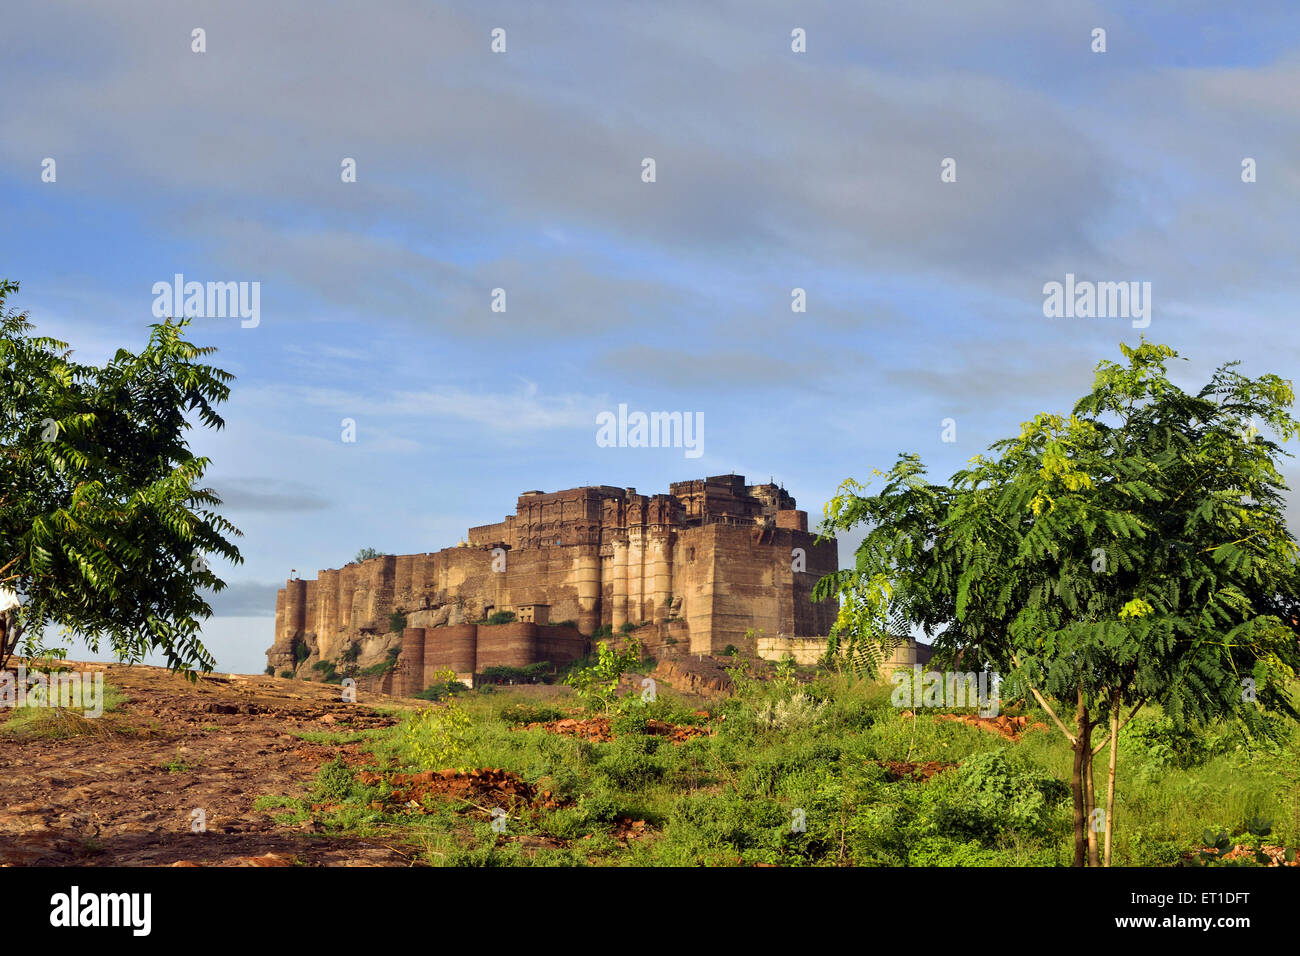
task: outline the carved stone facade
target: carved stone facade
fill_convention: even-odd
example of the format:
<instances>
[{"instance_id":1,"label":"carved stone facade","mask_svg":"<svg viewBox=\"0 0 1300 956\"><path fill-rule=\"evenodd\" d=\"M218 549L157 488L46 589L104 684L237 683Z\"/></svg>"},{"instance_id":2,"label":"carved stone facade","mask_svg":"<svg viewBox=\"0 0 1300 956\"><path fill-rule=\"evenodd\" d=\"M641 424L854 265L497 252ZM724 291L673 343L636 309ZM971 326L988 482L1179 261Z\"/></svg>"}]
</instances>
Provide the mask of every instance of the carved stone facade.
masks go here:
<instances>
[{"instance_id":1,"label":"carved stone facade","mask_svg":"<svg viewBox=\"0 0 1300 956\"><path fill-rule=\"evenodd\" d=\"M529 490L518 497L515 513L498 523L470 528L466 543L432 553L381 557L319 573L316 580L289 580L277 596L275 642L267 657L276 670L308 667L317 660L335 660L356 641L364 663L410 642L388 632L391 613L404 612L408 627L422 630L420 653L467 638L456 627L485 621L495 611L513 611L521 627L519 635L495 635L489 643L501 647L484 654L484 636L497 630L479 623L476 653L460 649L458 667L517 664L527 657L556 663L581 656L584 647L559 633L581 640L603 626L618 631L630 623L647 644L673 640L695 653L720 653L730 644L754 654L752 631L771 637L815 637L827 635L837 611L835 600L813 603L810 596L818 578L838 568L838 547L833 537L819 542L792 497L775 484L746 485L743 476L728 475L670 484L669 494L641 495L633 488L591 486L550 493ZM300 645L309 655L296 664ZM400 655L412 659L414 646Z\"/></svg>"}]
</instances>

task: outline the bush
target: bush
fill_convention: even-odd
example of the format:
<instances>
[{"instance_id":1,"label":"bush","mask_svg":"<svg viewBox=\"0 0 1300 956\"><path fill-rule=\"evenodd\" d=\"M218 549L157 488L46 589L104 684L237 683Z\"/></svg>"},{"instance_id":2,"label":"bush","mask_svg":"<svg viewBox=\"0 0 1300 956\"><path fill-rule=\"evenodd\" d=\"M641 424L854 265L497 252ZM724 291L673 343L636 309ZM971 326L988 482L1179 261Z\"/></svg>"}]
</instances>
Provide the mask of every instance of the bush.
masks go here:
<instances>
[{"instance_id":1,"label":"bush","mask_svg":"<svg viewBox=\"0 0 1300 956\"><path fill-rule=\"evenodd\" d=\"M279 675L282 678L291 678L294 676L294 672L291 670L282 670Z\"/></svg>"},{"instance_id":2,"label":"bush","mask_svg":"<svg viewBox=\"0 0 1300 956\"><path fill-rule=\"evenodd\" d=\"M755 717L756 724L762 729L786 731L812 726L821 718L826 705L816 701L806 693L797 693L787 699L774 701L768 700L759 707Z\"/></svg>"},{"instance_id":3,"label":"bush","mask_svg":"<svg viewBox=\"0 0 1300 956\"><path fill-rule=\"evenodd\" d=\"M1167 715L1155 716L1141 715L1125 727L1120 736L1121 751L1144 760L1149 764L1162 769L1174 767L1185 770L1203 765L1210 758L1226 751L1230 742L1228 732L1214 733L1209 727L1197 732L1178 727Z\"/></svg>"},{"instance_id":4,"label":"bush","mask_svg":"<svg viewBox=\"0 0 1300 956\"><path fill-rule=\"evenodd\" d=\"M274 676L275 672L273 665L268 665L265 670L265 674L268 676Z\"/></svg>"},{"instance_id":5,"label":"bush","mask_svg":"<svg viewBox=\"0 0 1300 956\"><path fill-rule=\"evenodd\" d=\"M746 799L742 794L689 794L678 799L671 809L666 839L678 858L672 861L680 865L732 863L739 857L741 862L775 862L782 857L782 850L795 839L807 840L808 834L790 834L790 812L775 801Z\"/></svg>"},{"instance_id":6,"label":"bush","mask_svg":"<svg viewBox=\"0 0 1300 956\"><path fill-rule=\"evenodd\" d=\"M300 664L306 660L311 654L310 649L305 640L300 640L295 645L294 654L296 663Z\"/></svg>"},{"instance_id":7,"label":"bush","mask_svg":"<svg viewBox=\"0 0 1300 956\"><path fill-rule=\"evenodd\" d=\"M445 768L464 753L472 726L471 718L452 701L440 706L431 706L420 711L401 726L403 750L410 762L421 770L435 770Z\"/></svg>"},{"instance_id":8,"label":"bush","mask_svg":"<svg viewBox=\"0 0 1300 956\"><path fill-rule=\"evenodd\" d=\"M797 671L797 663L794 657L790 652L786 652L777 663L775 670L777 679L785 681L792 681Z\"/></svg>"},{"instance_id":9,"label":"bush","mask_svg":"<svg viewBox=\"0 0 1300 956\"><path fill-rule=\"evenodd\" d=\"M407 626L407 618L405 614L399 611L393 611L389 617L389 632L401 634Z\"/></svg>"},{"instance_id":10,"label":"bush","mask_svg":"<svg viewBox=\"0 0 1300 956\"><path fill-rule=\"evenodd\" d=\"M461 692L465 689L463 684L455 680L449 680L432 684L413 695L415 698L434 702L443 700Z\"/></svg>"},{"instance_id":11,"label":"bush","mask_svg":"<svg viewBox=\"0 0 1300 956\"><path fill-rule=\"evenodd\" d=\"M664 776L667 769L664 762L655 757L663 742L658 736L633 736L620 737L605 746L603 755L596 766L597 773L604 777L615 790L639 790Z\"/></svg>"},{"instance_id":12,"label":"bush","mask_svg":"<svg viewBox=\"0 0 1300 956\"><path fill-rule=\"evenodd\" d=\"M957 771L936 777L925 790L931 806L928 816L939 833L989 843L1005 831L1014 830L1028 835L1046 836L1050 828L1050 809L1070 795L1067 785L1040 769L1015 766L1001 749L975 753L965 760Z\"/></svg>"},{"instance_id":13,"label":"bush","mask_svg":"<svg viewBox=\"0 0 1300 956\"><path fill-rule=\"evenodd\" d=\"M976 840L960 842L944 836L923 837L910 847L907 857L908 866L962 867L985 867L1006 865L996 852L985 848Z\"/></svg>"},{"instance_id":14,"label":"bush","mask_svg":"<svg viewBox=\"0 0 1300 956\"><path fill-rule=\"evenodd\" d=\"M597 659L595 664L581 668L567 676L566 683L573 687L588 706L598 706L607 711L613 704L621 676L641 661L642 651L639 641L631 640L622 652L615 652L604 640L597 645Z\"/></svg>"},{"instance_id":15,"label":"bush","mask_svg":"<svg viewBox=\"0 0 1300 956\"><path fill-rule=\"evenodd\" d=\"M519 726L534 723L547 723L559 720L565 716L563 712L555 708L546 706L535 706L521 703L507 706L500 711L499 718L509 726Z\"/></svg>"},{"instance_id":16,"label":"bush","mask_svg":"<svg viewBox=\"0 0 1300 956\"><path fill-rule=\"evenodd\" d=\"M500 625L512 623L516 620L516 614L512 611L497 611L490 615L486 620L486 625Z\"/></svg>"},{"instance_id":17,"label":"bush","mask_svg":"<svg viewBox=\"0 0 1300 956\"><path fill-rule=\"evenodd\" d=\"M385 659L361 669L358 673L362 676L380 676L395 669L398 663L398 657L400 653L400 648L390 648Z\"/></svg>"},{"instance_id":18,"label":"bush","mask_svg":"<svg viewBox=\"0 0 1300 956\"><path fill-rule=\"evenodd\" d=\"M311 802L326 803L341 803L368 798L365 789L356 782L353 770L346 765L341 757L337 757L323 765L317 777L314 790L311 796Z\"/></svg>"},{"instance_id":19,"label":"bush","mask_svg":"<svg viewBox=\"0 0 1300 956\"><path fill-rule=\"evenodd\" d=\"M537 662L521 668L502 665L492 666L484 669L477 677L476 684L481 683L504 684L504 683L531 684L546 683L552 675L553 669L549 662Z\"/></svg>"},{"instance_id":20,"label":"bush","mask_svg":"<svg viewBox=\"0 0 1300 956\"><path fill-rule=\"evenodd\" d=\"M419 699L434 701L446 700L467 689L457 679L454 671L449 668L443 668L435 672L433 682L413 696Z\"/></svg>"},{"instance_id":21,"label":"bush","mask_svg":"<svg viewBox=\"0 0 1300 956\"><path fill-rule=\"evenodd\" d=\"M676 725L696 725L708 722L707 716L701 717L685 705L669 698L661 696L652 701L645 701L635 694L628 694L618 700L612 714L611 731L616 736L647 733L647 721L654 720Z\"/></svg>"}]
</instances>

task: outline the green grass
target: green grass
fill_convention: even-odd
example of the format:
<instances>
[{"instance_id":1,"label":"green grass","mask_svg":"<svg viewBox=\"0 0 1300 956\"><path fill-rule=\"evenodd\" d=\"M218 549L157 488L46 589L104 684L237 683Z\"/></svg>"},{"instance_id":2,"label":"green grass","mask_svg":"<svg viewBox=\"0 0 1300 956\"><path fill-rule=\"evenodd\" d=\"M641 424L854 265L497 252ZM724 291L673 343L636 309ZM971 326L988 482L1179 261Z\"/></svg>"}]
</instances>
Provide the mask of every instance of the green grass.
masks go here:
<instances>
[{"instance_id":1,"label":"green grass","mask_svg":"<svg viewBox=\"0 0 1300 956\"><path fill-rule=\"evenodd\" d=\"M360 734L320 735L319 743L361 743L382 768L414 772L443 767L421 765L419 754L452 753L443 763L454 768L502 768L559 797L561 807L510 813L504 835L492 830L487 807L434 801L416 811L384 802L387 784L364 785L340 762L325 765L308 797L264 804L296 822L315 817L327 830L407 842L430 865L877 865L1067 866L1072 858L1072 808L1067 785L1073 758L1059 730L1027 732L1016 742L922 711L907 717L889 703L891 687L823 673L809 682L740 680L738 695L715 704L707 723L713 734L676 744L646 731L648 718L684 725L702 721L670 689L661 687L658 701L645 705L636 694L622 700L611 714L615 740L595 742L522 728L527 723L580 714L578 699L566 690L539 700L536 688L498 687L490 694L472 691L431 709L432 718L404 712L398 726ZM1240 833L1253 816L1271 820L1270 844L1300 845L1300 732L1283 726L1280 745L1251 738L1238 728L1218 724L1193 735L1177 732L1157 709L1142 713L1121 733L1114 855L1115 865L1171 865L1196 848L1205 829ZM897 779L881 764L894 762L954 764L927 780ZM621 820L645 821L646 838L619 843L617 823ZM438 717L448 705L468 716L468 727ZM1104 794L1107 751L1098 756L1096 790Z\"/></svg>"},{"instance_id":2,"label":"green grass","mask_svg":"<svg viewBox=\"0 0 1300 956\"><path fill-rule=\"evenodd\" d=\"M161 765L169 774L177 774L191 772L198 769L202 761L200 758L191 758L195 761L191 764L182 756L180 748L178 747L175 758Z\"/></svg>"}]
</instances>

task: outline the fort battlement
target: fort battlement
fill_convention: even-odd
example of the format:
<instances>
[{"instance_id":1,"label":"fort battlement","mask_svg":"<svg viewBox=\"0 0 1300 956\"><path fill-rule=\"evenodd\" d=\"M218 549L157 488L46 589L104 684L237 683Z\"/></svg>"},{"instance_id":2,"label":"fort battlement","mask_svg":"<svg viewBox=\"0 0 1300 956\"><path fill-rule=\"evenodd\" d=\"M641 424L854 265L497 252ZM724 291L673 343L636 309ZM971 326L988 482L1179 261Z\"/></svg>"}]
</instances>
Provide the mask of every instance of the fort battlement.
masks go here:
<instances>
[{"instance_id":1,"label":"fort battlement","mask_svg":"<svg viewBox=\"0 0 1300 956\"><path fill-rule=\"evenodd\" d=\"M424 554L382 556L318 573L316 580L288 580L277 596L274 643L267 658L276 671L306 669L318 660L335 660L356 643L362 664L381 660L399 647L399 666L387 682L405 693L443 665L461 674L503 662L515 667L545 659L557 664L583 655L585 639L599 628L639 627L646 644L672 639L694 653L718 653L731 645L754 652L746 635L760 631L768 637L825 637L837 611L834 599L815 603L810 599L817 580L839 567L836 539L818 540L792 497L776 484L747 485L743 476L727 475L672 483L667 494L642 495L633 488L590 486L555 492L527 491L517 497L515 512L497 523L470 528L462 545ZM487 628L477 626L498 611L514 611L516 624ZM408 627L403 634L389 633L392 612L405 614Z\"/></svg>"}]
</instances>

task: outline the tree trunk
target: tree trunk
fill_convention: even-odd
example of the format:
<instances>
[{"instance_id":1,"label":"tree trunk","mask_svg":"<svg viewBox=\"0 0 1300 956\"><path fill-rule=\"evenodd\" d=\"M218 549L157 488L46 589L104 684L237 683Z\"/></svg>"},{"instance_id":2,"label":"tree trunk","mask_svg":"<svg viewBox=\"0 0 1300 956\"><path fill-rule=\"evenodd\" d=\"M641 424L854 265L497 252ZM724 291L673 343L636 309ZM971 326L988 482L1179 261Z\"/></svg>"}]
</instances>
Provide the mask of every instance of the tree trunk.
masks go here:
<instances>
[{"instance_id":1,"label":"tree trunk","mask_svg":"<svg viewBox=\"0 0 1300 956\"><path fill-rule=\"evenodd\" d=\"M1096 806L1094 768L1092 750L1090 741L1092 728L1090 721L1083 736L1085 751L1085 764L1084 775L1086 800L1087 838L1089 867L1100 867L1100 860L1095 816Z\"/></svg>"},{"instance_id":2,"label":"tree trunk","mask_svg":"<svg viewBox=\"0 0 1300 956\"><path fill-rule=\"evenodd\" d=\"M1084 757L1087 745L1082 733L1084 728L1085 714L1082 690L1078 690L1077 700L1076 723L1078 734L1073 744L1074 756L1071 781L1071 786L1074 808L1074 866L1079 867L1085 866L1086 837L1085 833L1086 821L1086 804L1083 783Z\"/></svg>"},{"instance_id":3,"label":"tree trunk","mask_svg":"<svg viewBox=\"0 0 1300 956\"><path fill-rule=\"evenodd\" d=\"M1120 702L1117 698L1112 705L1110 725L1110 743L1104 847L1104 866L1109 867L1111 863L1112 836L1114 819L1114 804L1117 762L1117 749L1120 714Z\"/></svg>"},{"instance_id":4,"label":"tree trunk","mask_svg":"<svg viewBox=\"0 0 1300 956\"><path fill-rule=\"evenodd\" d=\"M1100 865L1099 860L1094 819L1095 802L1092 747L1091 742L1093 724L1088 714L1082 689L1078 695L1078 707L1077 720L1081 767L1081 794L1083 805L1084 833L1087 855L1087 865L1095 867Z\"/></svg>"}]
</instances>

